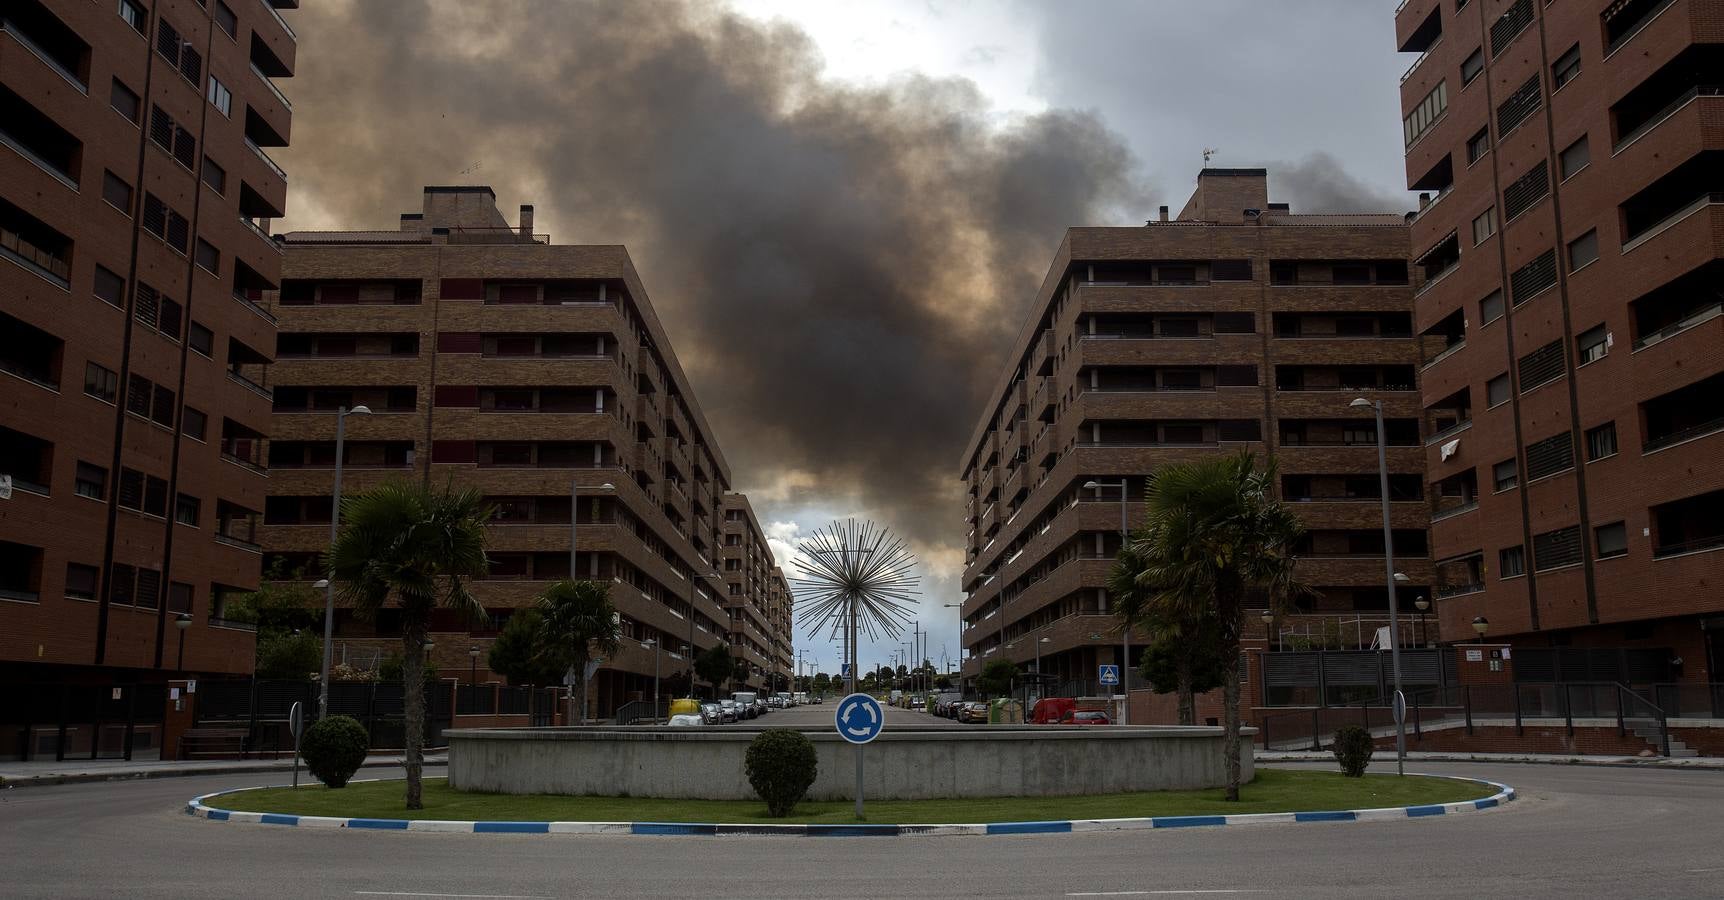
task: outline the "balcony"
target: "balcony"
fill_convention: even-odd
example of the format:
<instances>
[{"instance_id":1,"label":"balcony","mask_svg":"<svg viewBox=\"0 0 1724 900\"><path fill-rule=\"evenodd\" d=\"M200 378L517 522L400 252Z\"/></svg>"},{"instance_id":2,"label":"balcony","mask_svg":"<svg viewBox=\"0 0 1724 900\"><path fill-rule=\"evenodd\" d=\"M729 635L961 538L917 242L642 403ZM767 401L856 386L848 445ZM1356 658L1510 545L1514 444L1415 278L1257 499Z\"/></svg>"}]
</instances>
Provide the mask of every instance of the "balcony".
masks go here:
<instances>
[{"instance_id":1,"label":"balcony","mask_svg":"<svg viewBox=\"0 0 1724 900\"><path fill-rule=\"evenodd\" d=\"M296 34L280 14L272 0L259 0L259 5L266 9L272 17L289 37L297 40Z\"/></svg>"},{"instance_id":2,"label":"balcony","mask_svg":"<svg viewBox=\"0 0 1724 900\"><path fill-rule=\"evenodd\" d=\"M65 290L69 290L70 260L73 247L73 241L12 204L0 198L0 257L11 261Z\"/></svg>"},{"instance_id":3,"label":"balcony","mask_svg":"<svg viewBox=\"0 0 1724 900\"><path fill-rule=\"evenodd\" d=\"M0 473L9 475L15 488L48 497L54 450L54 444L36 436L0 426Z\"/></svg>"},{"instance_id":4,"label":"balcony","mask_svg":"<svg viewBox=\"0 0 1724 900\"><path fill-rule=\"evenodd\" d=\"M1641 408L1646 438L1642 453L1650 453L1724 430L1724 374L1717 374L1642 403Z\"/></svg>"},{"instance_id":5,"label":"balcony","mask_svg":"<svg viewBox=\"0 0 1724 900\"><path fill-rule=\"evenodd\" d=\"M278 165L248 136L243 141L246 147L276 175L286 183L288 177L286 172Z\"/></svg>"},{"instance_id":6,"label":"balcony","mask_svg":"<svg viewBox=\"0 0 1724 900\"><path fill-rule=\"evenodd\" d=\"M1604 28L1606 58L1629 41L1673 4L1675 0L1620 0L1609 5L1601 16Z\"/></svg>"},{"instance_id":7,"label":"balcony","mask_svg":"<svg viewBox=\"0 0 1724 900\"><path fill-rule=\"evenodd\" d=\"M1724 277L1724 263L1711 262L1655 289L1630 303L1636 335L1633 346L1636 352L1658 344L1683 332L1718 318L1724 311L1724 301L1719 298L1717 286Z\"/></svg>"},{"instance_id":8,"label":"balcony","mask_svg":"<svg viewBox=\"0 0 1724 900\"><path fill-rule=\"evenodd\" d=\"M1655 558L1666 558L1686 554L1724 548L1724 491L1714 491L1709 493L1683 499L1655 507L1650 510L1655 529L1653 554Z\"/></svg>"},{"instance_id":9,"label":"balcony","mask_svg":"<svg viewBox=\"0 0 1724 900\"><path fill-rule=\"evenodd\" d=\"M0 370L47 389L57 391L64 344L58 337L0 311L0 334L5 336L0 342Z\"/></svg>"},{"instance_id":10,"label":"balcony","mask_svg":"<svg viewBox=\"0 0 1724 900\"><path fill-rule=\"evenodd\" d=\"M1460 247L1457 233L1452 231L1423 254L1414 262L1424 270L1424 282L1415 293L1415 297L1424 295L1436 284L1458 269L1460 260Z\"/></svg>"},{"instance_id":11,"label":"balcony","mask_svg":"<svg viewBox=\"0 0 1724 900\"><path fill-rule=\"evenodd\" d=\"M274 83L270 76L266 75L255 62L250 65L250 69L259 81L264 84L286 110L292 111L292 104L288 99Z\"/></svg>"},{"instance_id":12,"label":"balcony","mask_svg":"<svg viewBox=\"0 0 1724 900\"><path fill-rule=\"evenodd\" d=\"M61 183L75 191L80 187L78 177L83 145L79 140L14 92L0 84L0 142Z\"/></svg>"},{"instance_id":13,"label":"balcony","mask_svg":"<svg viewBox=\"0 0 1724 900\"><path fill-rule=\"evenodd\" d=\"M1695 154L1644 189L1620 204L1623 226L1623 253L1627 254L1653 237L1708 206L1724 203L1724 158L1724 151L1710 150Z\"/></svg>"},{"instance_id":14,"label":"balcony","mask_svg":"<svg viewBox=\"0 0 1724 900\"><path fill-rule=\"evenodd\" d=\"M0 13L0 31L10 36L82 94L88 95L89 45L38 0L9 0Z\"/></svg>"}]
</instances>

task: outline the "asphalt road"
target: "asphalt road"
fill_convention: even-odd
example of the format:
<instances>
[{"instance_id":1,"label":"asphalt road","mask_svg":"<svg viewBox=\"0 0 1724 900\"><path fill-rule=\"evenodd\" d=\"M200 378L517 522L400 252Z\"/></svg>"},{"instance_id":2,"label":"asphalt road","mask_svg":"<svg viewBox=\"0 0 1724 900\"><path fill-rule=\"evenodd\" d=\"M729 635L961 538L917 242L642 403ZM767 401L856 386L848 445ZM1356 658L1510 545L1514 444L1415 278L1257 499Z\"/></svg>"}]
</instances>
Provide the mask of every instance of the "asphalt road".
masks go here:
<instances>
[{"instance_id":1,"label":"asphalt road","mask_svg":"<svg viewBox=\"0 0 1724 900\"><path fill-rule=\"evenodd\" d=\"M1035 898L1243 894L1266 898L1495 897L1523 898L1712 897L1724 896L1724 772L1515 765L1432 764L1431 771L1488 778L1517 786L1523 798L1501 809L1474 814L1392 822L992 837L806 838L464 835L300 829L204 821L180 811L190 795L256 783L265 775L230 775L0 791L0 894L13 898L230 896L464 898L664 897L817 898L976 897ZM767 716L766 724L830 716L829 705Z\"/></svg>"}]
</instances>

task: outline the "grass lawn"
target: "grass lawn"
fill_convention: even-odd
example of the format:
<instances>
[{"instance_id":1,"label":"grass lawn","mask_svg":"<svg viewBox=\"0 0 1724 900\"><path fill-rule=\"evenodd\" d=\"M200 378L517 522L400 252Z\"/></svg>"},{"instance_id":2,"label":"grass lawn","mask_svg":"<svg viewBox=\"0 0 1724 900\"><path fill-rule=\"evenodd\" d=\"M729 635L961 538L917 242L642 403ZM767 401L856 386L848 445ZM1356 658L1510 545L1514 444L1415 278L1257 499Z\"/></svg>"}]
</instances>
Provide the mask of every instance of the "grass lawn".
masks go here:
<instances>
[{"instance_id":1,"label":"grass lawn","mask_svg":"<svg viewBox=\"0 0 1724 900\"><path fill-rule=\"evenodd\" d=\"M1153 792L1109 795L867 802L868 822L884 824L961 823L1332 810L1447 803L1490 796L1492 789L1479 784L1418 776L1367 775L1362 779L1348 779L1337 773L1259 769L1254 782L1243 787L1240 803L1225 802L1222 790ZM856 822L851 801L803 802L789 819L769 819L761 802L467 793L451 789L444 778L425 779L423 810L408 812L403 807L403 781L354 783L338 791L319 786L253 790L212 799L211 806L233 810L340 817L503 821L640 821L730 823L808 823L841 824Z\"/></svg>"}]
</instances>

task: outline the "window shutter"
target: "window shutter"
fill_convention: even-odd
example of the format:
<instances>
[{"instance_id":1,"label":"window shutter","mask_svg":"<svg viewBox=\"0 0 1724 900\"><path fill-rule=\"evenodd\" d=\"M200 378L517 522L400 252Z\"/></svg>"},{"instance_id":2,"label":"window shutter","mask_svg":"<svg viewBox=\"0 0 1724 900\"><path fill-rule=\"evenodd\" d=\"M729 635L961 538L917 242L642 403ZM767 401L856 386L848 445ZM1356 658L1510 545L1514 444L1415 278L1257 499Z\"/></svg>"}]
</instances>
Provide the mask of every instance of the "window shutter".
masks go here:
<instances>
[{"instance_id":1,"label":"window shutter","mask_svg":"<svg viewBox=\"0 0 1724 900\"><path fill-rule=\"evenodd\" d=\"M434 395L434 407L477 408L479 404L479 388L475 386L449 386L437 386Z\"/></svg>"}]
</instances>

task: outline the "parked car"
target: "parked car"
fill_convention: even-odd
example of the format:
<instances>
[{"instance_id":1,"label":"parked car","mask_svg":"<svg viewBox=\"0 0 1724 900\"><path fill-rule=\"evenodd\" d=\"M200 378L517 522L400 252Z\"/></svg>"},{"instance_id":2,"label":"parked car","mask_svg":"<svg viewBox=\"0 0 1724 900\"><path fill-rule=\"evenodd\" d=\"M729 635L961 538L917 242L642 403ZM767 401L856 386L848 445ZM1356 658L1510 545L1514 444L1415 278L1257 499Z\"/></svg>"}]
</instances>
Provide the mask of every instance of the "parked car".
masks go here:
<instances>
[{"instance_id":1,"label":"parked car","mask_svg":"<svg viewBox=\"0 0 1724 900\"><path fill-rule=\"evenodd\" d=\"M968 723L986 723L988 719L988 706L986 702L977 701L962 704L959 714L958 721Z\"/></svg>"},{"instance_id":2,"label":"parked car","mask_svg":"<svg viewBox=\"0 0 1724 900\"><path fill-rule=\"evenodd\" d=\"M1051 697L1037 700L1033 707L1029 721L1030 724L1058 724L1063 722L1065 718L1077 708L1077 703L1074 698L1066 697Z\"/></svg>"},{"instance_id":3,"label":"parked car","mask_svg":"<svg viewBox=\"0 0 1724 900\"><path fill-rule=\"evenodd\" d=\"M1057 724L1086 726L1093 725L1111 725L1111 720L1106 712L1091 710L1077 710L1066 713Z\"/></svg>"},{"instance_id":4,"label":"parked car","mask_svg":"<svg viewBox=\"0 0 1724 900\"><path fill-rule=\"evenodd\" d=\"M708 724L700 714L678 714L670 717L668 724L671 726L697 726Z\"/></svg>"},{"instance_id":5,"label":"parked car","mask_svg":"<svg viewBox=\"0 0 1724 900\"><path fill-rule=\"evenodd\" d=\"M722 706L715 702L701 704L700 710L704 723L713 725L722 724L726 721Z\"/></svg>"},{"instance_id":6,"label":"parked car","mask_svg":"<svg viewBox=\"0 0 1724 900\"><path fill-rule=\"evenodd\" d=\"M764 715L770 710L765 699L758 696L757 695L753 702L757 717Z\"/></svg>"},{"instance_id":7,"label":"parked car","mask_svg":"<svg viewBox=\"0 0 1724 900\"><path fill-rule=\"evenodd\" d=\"M739 705L734 700L728 699L719 701L719 705L721 709L722 722L727 723L733 723L741 720L745 715Z\"/></svg>"}]
</instances>

